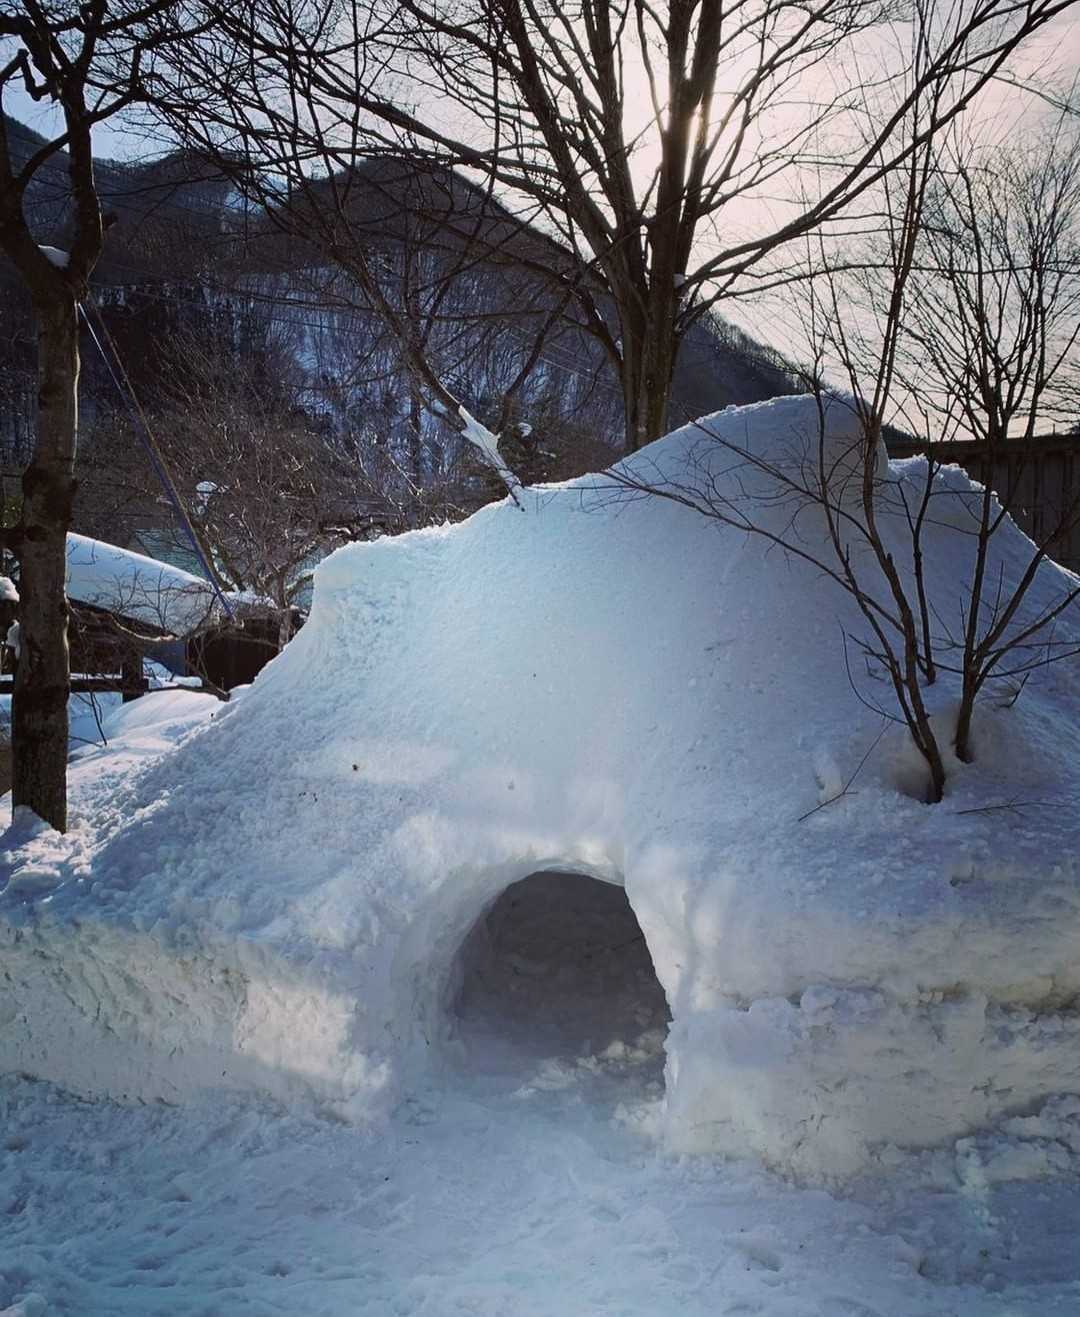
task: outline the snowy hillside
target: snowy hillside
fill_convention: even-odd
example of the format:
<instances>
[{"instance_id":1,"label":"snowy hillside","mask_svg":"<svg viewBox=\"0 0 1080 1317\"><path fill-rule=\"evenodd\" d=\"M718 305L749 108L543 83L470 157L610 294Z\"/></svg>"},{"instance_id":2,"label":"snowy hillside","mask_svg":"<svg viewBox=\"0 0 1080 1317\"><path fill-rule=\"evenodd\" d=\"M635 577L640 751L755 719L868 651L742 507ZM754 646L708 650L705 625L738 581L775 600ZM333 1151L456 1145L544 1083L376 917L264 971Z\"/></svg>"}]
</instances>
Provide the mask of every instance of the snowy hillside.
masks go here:
<instances>
[{"instance_id":1,"label":"snowy hillside","mask_svg":"<svg viewBox=\"0 0 1080 1317\"><path fill-rule=\"evenodd\" d=\"M8 986L0 1065L87 1095L182 1101L216 1089L252 1090L362 1124L378 1120L494 1036L536 1034L536 1048L645 1068L655 1098L646 1124L674 1151L757 1155L786 1172L813 1178L855 1174L901 1148L939 1145L1051 1103L1071 1130L1077 1117L1059 1098L1080 1092L1080 905L1076 662L1040 669L1009 708L989 698L978 715L976 763L953 764L946 801L930 807L904 730L882 724L857 696L837 636L862 624L849 599L812 567L664 499L630 499L595 477L484 509L465 524L344 548L319 567L311 622L245 694L193 729L174 752L104 776L86 760L74 769L75 828L64 838L21 822L8 835L0 927ZM788 446L809 434L813 402L792 398L717 414L707 427L749 445ZM942 514L927 546L929 584L938 616L958 616L968 542ZM635 457L655 477L683 471L702 434L690 426ZM1011 526L1001 533L995 572L1015 574L1027 543ZM571 956L555 959L568 909L582 940ZM830 415L831 439L842 448L852 422L839 403ZM1046 564L1036 594L1049 599L1066 578ZM804 818L845 784L877 740L848 795ZM946 679L935 689L943 717L955 696ZM571 890L554 873L599 880Z\"/></svg>"},{"instance_id":2,"label":"snowy hillside","mask_svg":"<svg viewBox=\"0 0 1080 1317\"><path fill-rule=\"evenodd\" d=\"M235 346L241 366L257 372L267 342L277 348L272 370L291 403L350 445L366 426L404 457L414 439L410 383L402 374L398 350L358 289L313 246L282 238L275 226L262 224L209 161L182 151L131 162L96 160L96 180L104 208L115 221L94 279L97 305L150 415L175 392L173 355L191 338ZM528 269L559 268L572 260L556 243L513 218L486 190L451 172L442 178L393 160L356 161L349 222L363 245L387 250L390 265L400 263L399 244L425 249L431 268L415 298L431 360L478 417L508 387L534 346L531 321L546 322L554 305L551 289ZM600 342L568 319L551 323L521 396L530 423L543 441L527 460L562 474L588 469L595 447L621 416L621 391ZM674 375L674 413L687 417L732 402L751 402L793 388L793 377L780 358L718 317L706 316L689 324ZM115 525L118 510L127 534L143 528L157 510L112 445L116 389L91 343L86 344L82 377L88 452L75 512L78 529L99 537L124 539ZM15 468L31 446L36 382L29 303L23 289L0 267L1 321L12 339L10 369L0 381L0 447L9 447L4 464ZM42 235L60 244L72 211L66 151L58 150L32 175L26 194ZM40 133L6 115L5 126L17 167L45 146ZM453 456L452 433L424 418L424 458L429 481L439 474L436 456L445 446ZM462 258L459 248L466 232L496 259ZM442 267L456 271L447 286L430 279ZM352 483L364 484L363 466L351 472ZM202 436L212 461L215 443Z\"/></svg>"}]
</instances>

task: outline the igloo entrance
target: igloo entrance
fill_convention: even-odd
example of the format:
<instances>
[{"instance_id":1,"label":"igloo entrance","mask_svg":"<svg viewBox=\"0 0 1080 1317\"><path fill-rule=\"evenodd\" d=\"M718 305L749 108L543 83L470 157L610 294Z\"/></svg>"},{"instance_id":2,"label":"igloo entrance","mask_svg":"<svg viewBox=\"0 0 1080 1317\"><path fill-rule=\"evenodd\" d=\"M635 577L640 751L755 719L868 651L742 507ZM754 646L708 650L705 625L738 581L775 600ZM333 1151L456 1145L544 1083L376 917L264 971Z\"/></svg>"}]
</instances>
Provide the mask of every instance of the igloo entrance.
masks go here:
<instances>
[{"instance_id":1,"label":"igloo entrance","mask_svg":"<svg viewBox=\"0 0 1080 1317\"><path fill-rule=\"evenodd\" d=\"M475 924L462 945L455 968L456 991L448 1005L455 1034L464 1041L499 1041L519 1056L577 1058L595 1055L611 1061L653 1062L660 1069L670 1014L643 933L622 887L574 873L538 872L507 887Z\"/></svg>"}]
</instances>

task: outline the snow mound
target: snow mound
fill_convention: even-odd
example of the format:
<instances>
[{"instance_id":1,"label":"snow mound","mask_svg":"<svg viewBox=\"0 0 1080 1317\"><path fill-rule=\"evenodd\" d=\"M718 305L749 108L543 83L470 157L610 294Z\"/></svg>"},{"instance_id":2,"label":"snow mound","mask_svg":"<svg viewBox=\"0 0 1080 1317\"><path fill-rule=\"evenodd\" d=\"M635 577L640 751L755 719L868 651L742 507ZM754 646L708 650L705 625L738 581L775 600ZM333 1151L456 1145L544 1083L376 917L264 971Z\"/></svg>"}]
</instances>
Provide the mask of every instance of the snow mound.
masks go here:
<instances>
[{"instance_id":1,"label":"snow mound","mask_svg":"<svg viewBox=\"0 0 1080 1317\"><path fill-rule=\"evenodd\" d=\"M669 1011L661 1130L674 1150L756 1155L806 1177L847 1175L872 1164L882 1148L942 1145L1080 1090L1080 746L1076 660L1037 670L1017 700L986 698L975 729L976 763L952 765L946 801L924 806L920 766L899 726L883 728L843 657L841 633L858 637L866 626L846 595L809 563L669 500L637 496L596 476L483 509L466 523L343 548L318 567L311 621L243 696L185 734L175 752L145 755L123 776L87 772L75 783L76 824L69 836L14 834L8 865L50 866L49 897L12 883L0 897L0 943L10 979L0 1020L0 1067L50 1078L80 1092L172 1100L209 1089L256 1089L360 1121L375 1119L467 1049L467 1005L482 1000L485 1029L497 1026L500 995L516 1040L533 1030L558 1065L576 1066L610 1050L648 1062ZM621 886L668 1009L658 1013L643 962L588 979L582 948L499 952L494 987L474 942L509 887L547 873ZM797 397L725 412L655 443L622 467L651 481L702 477L788 526L792 509L747 482L726 444L805 463L818 431L815 402ZM956 531L972 486L954 470L940 478L941 509L926 537L926 576L936 617L958 627L972 538ZM893 465L880 518L906 571L901 491L918 489L918 464ZM856 430L839 402L828 413L828 460L843 482ZM996 538L994 579L1017 579L1031 544L1009 523ZM559 985L602 982L575 1034ZM1040 566L1031 600L1045 607L1075 580L1051 564ZM957 695L948 673L928 694L944 726ZM798 520L803 544L821 544L826 531L810 510ZM848 794L813 812L847 782L866 758ZM1066 612L1054 640L1077 634ZM607 1001L613 1026L597 1031Z\"/></svg>"}]
</instances>

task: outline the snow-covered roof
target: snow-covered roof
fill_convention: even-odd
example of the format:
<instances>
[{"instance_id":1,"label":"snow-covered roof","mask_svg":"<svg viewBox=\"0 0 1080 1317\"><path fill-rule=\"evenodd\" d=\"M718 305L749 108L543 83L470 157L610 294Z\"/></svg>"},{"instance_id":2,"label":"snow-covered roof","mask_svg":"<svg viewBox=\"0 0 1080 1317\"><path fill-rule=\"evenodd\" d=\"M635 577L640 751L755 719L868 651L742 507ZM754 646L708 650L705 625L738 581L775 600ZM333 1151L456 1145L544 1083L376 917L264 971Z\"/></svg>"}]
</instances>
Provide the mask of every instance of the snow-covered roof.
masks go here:
<instances>
[{"instance_id":1,"label":"snow-covered roof","mask_svg":"<svg viewBox=\"0 0 1080 1317\"><path fill-rule=\"evenodd\" d=\"M38 245L41 252L51 264L58 268L66 269L70 263L70 253L61 249L48 245Z\"/></svg>"},{"instance_id":2,"label":"snow-covered roof","mask_svg":"<svg viewBox=\"0 0 1080 1317\"><path fill-rule=\"evenodd\" d=\"M19 595L17 590L11 579L5 576L0 576L0 602L19 602Z\"/></svg>"},{"instance_id":3,"label":"snow-covered roof","mask_svg":"<svg viewBox=\"0 0 1080 1317\"><path fill-rule=\"evenodd\" d=\"M184 635L196 629L205 622L213 611L215 595L212 585L205 580L170 564L82 535L70 533L68 537L66 586L68 595L73 600L110 611L165 633Z\"/></svg>"},{"instance_id":4,"label":"snow-covered roof","mask_svg":"<svg viewBox=\"0 0 1080 1317\"><path fill-rule=\"evenodd\" d=\"M1080 812L1080 666L1075 659L1034 669L1018 698L984 701L976 714L974 762L950 761L946 800L926 806L907 729L882 717L890 687L850 659L868 625L851 598L814 563L669 500L634 495L594 476L484 508L466 522L342 548L318 566L310 622L239 699L168 756L112 785L76 776L73 791L87 828L66 837L18 834L8 858L16 880L51 888L47 918L0 897L0 946L15 983L12 1019L51 1019L50 1029L0 1031L0 1067L40 1074L80 1090L165 1098L229 1085L319 1100L350 1120L376 1120L450 1054L456 1026L450 1007L468 933L510 884L539 872L572 871L625 887L671 1011L662 1130L675 1149L758 1155L808 1177L862 1169L881 1147L943 1142L1080 1085ZM788 462L817 431L816 402L798 397L723 412L645 449L623 466L651 480L701 478L809 548L828 544L822 518L762 492L724 442ZM967 477L946 470L922 546L931 613L943 634L962 634L973 541L964 524ZM1030 561L1031 543L1009 522L996 534L988 577L1004 589ZM1076 580L1048 562L1038 567L1031 602L1045 609ZM849 410L829 409L827 468L858 439ZM943 728L955 709L957 678L945 668L925 696ZM898 571L911 572L905 517L879 516ZM919 464L885 467L892 489L918 507ZM1080 636L1068 611L1055 621L1056 647Z\"/></svg>"}]
</instances>

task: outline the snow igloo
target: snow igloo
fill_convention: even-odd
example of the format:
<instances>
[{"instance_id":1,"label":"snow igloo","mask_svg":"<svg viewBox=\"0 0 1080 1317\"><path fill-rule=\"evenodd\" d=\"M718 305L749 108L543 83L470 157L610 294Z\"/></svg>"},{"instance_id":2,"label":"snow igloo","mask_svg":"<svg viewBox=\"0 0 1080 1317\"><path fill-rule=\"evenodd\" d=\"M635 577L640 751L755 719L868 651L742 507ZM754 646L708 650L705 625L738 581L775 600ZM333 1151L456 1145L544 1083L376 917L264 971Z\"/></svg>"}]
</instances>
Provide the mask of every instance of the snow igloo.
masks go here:
<instances>
[{"instance_id":1,"label":"snow igloo","mask_svg":"<svg viewBox=\"0 0 1080 1317\"><path fill-rule=\"evenodd\" d=\"M975 763L952 763L946 801L928 807L907 733L874 711L887 689L845 663L842 638L865 627L850 598L807 560L667 499L632 495L592 476L483 509L466 522L343 548L319 565L311 621L251 687L162 753L90 755L72 766L74 827L62 838L23 818L6 834L0 931L6 990L0 1010L0 1067L52 1079L80 1093L166 1101L229 1087L315 1104L347 1120L378 1121L477 1032L572 1054L623 1047L663 1066L660 1136L679 1153L750 1155L807 1178L851 1174L892 1149L933 1145L1080 1087L1080 902L1076 659L1035 670L1016 701L985 699L977 716ZM623 464L651 483L703 478L752 500L761 525L792 514L734 468L730 445L795 463L816 452L818 415L813 399L791 398L723 412L668 436ZM925 570L936 617L957 621L964 604L971 485L956 468L938 476ZM919 488L920 464L882 464L882 523L902 572L911 569L897 491ZM993 571L1006 583L1024 569L1031 545L1010 522L996 538ZM838 400L827 410L828 444L842 455L856 433L850 411ZM1076 580L1049 562L1040 566L1031 600L1044 606ZM824 525L812 508L798 515L800 543L824 552ZM947 672L928 695L945 727L957 692ZM1055 640L1077 633L1066 614Z\"/></svg>"}]
</instances>

